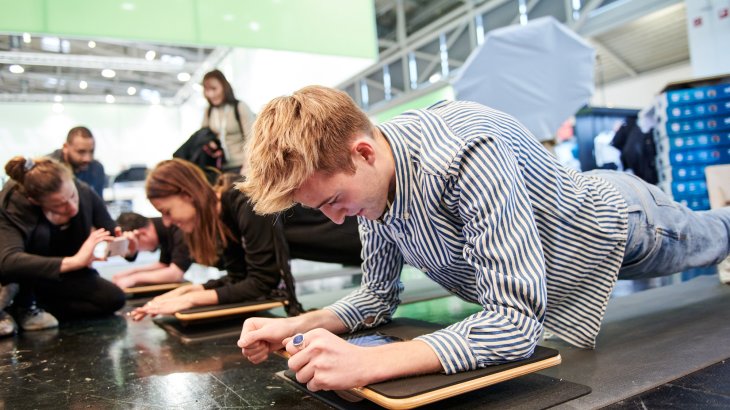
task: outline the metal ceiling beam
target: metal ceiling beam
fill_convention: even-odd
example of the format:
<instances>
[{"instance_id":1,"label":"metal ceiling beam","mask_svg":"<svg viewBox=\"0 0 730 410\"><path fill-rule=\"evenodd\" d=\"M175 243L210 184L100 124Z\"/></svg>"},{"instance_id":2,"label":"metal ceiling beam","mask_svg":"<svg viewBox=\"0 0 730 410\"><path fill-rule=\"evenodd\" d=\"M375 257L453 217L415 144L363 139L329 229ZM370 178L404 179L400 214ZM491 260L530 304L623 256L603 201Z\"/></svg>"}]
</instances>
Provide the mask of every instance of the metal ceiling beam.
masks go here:
<instances>
[{"instance_id":1,"label":"metal ceiling beam","mask_svg":"<svg viewBox=\"0 0 730 410\"><path fill-rule=\"evenodd\" d=\"M620 67L620 68L631 76L634 77L638 76L638 72L632 67L622 58L615 52L594 38L592 38L588 41L599 51L600 55L608 57L612 61Z\"/></svg>"},{"instance_id":2,"label":"metal ceiling beam","mask_svg":"<svg viewBox=\"0 0 730 410\"><path fill-rule=\"evenodd\" d=\"M41 94L37 93L29 94L16 94L4 93L0 95L0 102L11 102L15 103L32 102L38 102L55 103L54 98L58 95L54 93L48 94ZM63 99L62 103L83 103L106 104L105 95L79 95L72 94L68 95L63 95ZM150 105L150 103L137 96L115 95L115 104L123 104ZM168 106L174 104L172 98L162 98L159 104Z\"/></svg>"},{"instance_id":3,"label":"metal ceiling beam","mask_svg":"<svg viewBox=\"0 0 730 410\"><path fill-rule=\"evenodd\" d=\"M583 37L592 37L600 35L615 28L620 27L630 22L652 13L666 8L672 5L683 2L683 0L624 0L597 9L587 14L584 24L579 25L574 30Z\"/></svg>"},{"instance_id":4,"label":"metal ceiling beam","mask_svg":"<svg viewBox=\"0 0 730 410\"><path fill-rule=\"evenodd\" d=\"M585 24L588 20L591 14L602 2L602 0L589 0L579 11L579 18L568 26L572 29L577 32L582 29Z\"/></svg>"},{"instance_id":5,"label":"metal ceiling beam","mask_svg":"<svg viewBox=\"0 0 730 410\"><path fill-rule=\"evenodd\" d=\"M145 59L124 57L107 57L83 55L67 55L44 53L39 53L17 52L11 51L9 52L0 52L0 63L8 64L73 67L73 68L127 70L132 71L142 71L172 73L189 72L195 68L197 64L186 63L181 65L177 64L173 64L156 60L149 61Z\"/></svg>"},{"instance_id":6,"label":"metal ceiling beam","mask_svg":"<svg viewBox=\"0 0 730 410\"><path fill-rule=\"evenodd\" d=\"M540 1L541 0L531 0L526 6L526 13L529 17L529 14L533 9ZM519 9L517 15L512 21L511 24L516 24L520 22L520 18Z\"/></svg>"}]
</instances>

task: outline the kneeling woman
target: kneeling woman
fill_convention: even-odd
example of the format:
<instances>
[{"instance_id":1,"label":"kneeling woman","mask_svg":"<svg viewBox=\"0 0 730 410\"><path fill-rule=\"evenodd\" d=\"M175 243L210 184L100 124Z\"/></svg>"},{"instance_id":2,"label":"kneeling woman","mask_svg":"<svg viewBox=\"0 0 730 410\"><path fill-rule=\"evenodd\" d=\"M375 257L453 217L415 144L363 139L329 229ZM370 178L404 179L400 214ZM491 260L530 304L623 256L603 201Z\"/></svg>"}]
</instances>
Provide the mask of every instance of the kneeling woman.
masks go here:
<instances>
[{"instance_id":1,"label":"kneeling woman","mask_svg":"<svg viewBox=\"0 0 730 410\"><path fill-rule=\"evenodd\" d=\"M99 316L113 313L125 304L125 296L120 288L103 279L90 265L95 260L94 249L98 243L114 239L111 233L118 231L101 198L85 183L77 181L67 167L51 159L45 158L34 159L15 157L6 164L5 171L11 179L0 192L0 281L4 284L15 282L21 286L14 303L21 325L26 331L55 326L57 320L40 309L44 309L60 319ZM130 248L135 251L134 242L130 241Z\"/></svg>"},{"instance_id":2,"label":"kneeling woman","mask_svg":"<svg viewBox=\"0 0 730 410\"><path fill-rule=\"evenodd\" d=\"M140 320L147 315L172 314L192 307L260 300L274 296L286 296L289 300L288 313L297 315L299 307L294 294L294 286L289 267L289 258L297 256L294 245L287 242L284 218L256 215L247 198L239 190L222 188L218 193L210 186L201 170L189 162L174 159L161 162L148 176L146 188L148 199L161 214L165 224L174 224L183 231L192 258L197 262L227 271L227 276L201 284L187 285L157 297L147 304L131 312L133 319ZM348 237L350 242L339 240L330 244L335 251L328 256L326 250L320 254L320 261L340 262L346 253L359 263L360 245L355 219L339 226L323 218L319 223L305 222L311 225L309 243L323 243L325 247L335 238ZM351 245L342 253L343 242ZM283 281L284 295L279 285Z\"/></svg>"}]
</instances>

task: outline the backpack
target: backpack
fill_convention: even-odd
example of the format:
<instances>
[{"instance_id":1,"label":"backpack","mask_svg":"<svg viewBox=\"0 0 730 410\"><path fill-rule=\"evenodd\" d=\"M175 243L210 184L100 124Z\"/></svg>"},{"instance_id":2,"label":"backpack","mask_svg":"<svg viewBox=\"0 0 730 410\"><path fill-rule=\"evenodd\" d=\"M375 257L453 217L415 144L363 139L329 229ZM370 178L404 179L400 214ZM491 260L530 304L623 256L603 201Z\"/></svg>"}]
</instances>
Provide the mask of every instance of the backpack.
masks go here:
<instances>
[{"instance_id":1,"label":"backpack","mask_svg":"<svg viewBox=\"0 0 730 410\"><path fill-rule=\"evenodd\" d=\"M192 134L185 143L182 144L173 154L173 158L178 158L186 160L196 165L202 169L207 173L212 168L219 171L222 169L225 162L225 156L220 141L212 130L208 127L204 127Z\"/></svg>"}]
</instances>

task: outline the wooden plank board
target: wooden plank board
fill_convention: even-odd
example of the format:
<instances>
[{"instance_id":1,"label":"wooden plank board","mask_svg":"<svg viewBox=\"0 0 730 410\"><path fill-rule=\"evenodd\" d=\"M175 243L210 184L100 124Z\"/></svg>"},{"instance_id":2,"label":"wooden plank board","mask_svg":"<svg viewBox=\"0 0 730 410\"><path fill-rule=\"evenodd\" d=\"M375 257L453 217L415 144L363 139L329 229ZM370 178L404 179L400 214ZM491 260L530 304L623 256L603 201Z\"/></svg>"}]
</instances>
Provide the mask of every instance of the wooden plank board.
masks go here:
<instances>
[{"instance_id":1,"label":"wooden plank board","mask_svg":"<svg viewBox=\"0 0 730 410\"><path fill-rule=\"evenodd\" d=\"M283 300L266 300L254 303L247 303L236 306L225 307L218 309L212 309L217 306L211 306L211 310L195 311L192 309L175 313L175 317L180 321L187 322L232 316L245 314L253 312L261 311L284 306L286 302Z\"/></svg>"},{"instance_id":2,"label":"wooden plank board","mask_svg":"<svg viewBox=\"0 0 730 410\"><path fill-rule=\"evenodd\" d=\"M127 288L122 289L126 295L137 295L153 293L160 293L172 290L185 285L189 285L191 282L177 282L173 283L169 283L149 285L139 286Z\"/></svg>"}]
</instances>

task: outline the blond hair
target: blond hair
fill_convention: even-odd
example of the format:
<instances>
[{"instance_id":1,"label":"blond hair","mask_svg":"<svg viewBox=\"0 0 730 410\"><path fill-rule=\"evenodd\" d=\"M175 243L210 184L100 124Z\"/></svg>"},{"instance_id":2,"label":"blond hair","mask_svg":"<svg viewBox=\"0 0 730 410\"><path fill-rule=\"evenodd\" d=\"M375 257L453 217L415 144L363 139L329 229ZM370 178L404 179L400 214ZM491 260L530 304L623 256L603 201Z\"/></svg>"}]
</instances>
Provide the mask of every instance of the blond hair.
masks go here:
<instances>
[{"instance_id":1,"label":"blond hair","mask_svg":"<svg viewBox=\"0 0 730 410\"><path fill-rule=\"evenodd\" d=\"M293 195L296 190L317 171L329 175L339 172L354 173L355 169L348 144L357 133L372 135L372 125L365 114L345 92L321 86L309 86L296 91L293 95L274 99L267 104L259 114L253 126L253 131L247 147L248 164L245 181L236 184L236 188L245 193L251 199L255 211L260 214L269 214L282 211L294 205Z\"/></svg>"}]
</instances>

